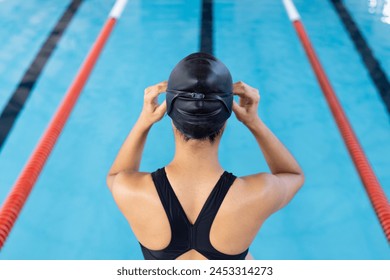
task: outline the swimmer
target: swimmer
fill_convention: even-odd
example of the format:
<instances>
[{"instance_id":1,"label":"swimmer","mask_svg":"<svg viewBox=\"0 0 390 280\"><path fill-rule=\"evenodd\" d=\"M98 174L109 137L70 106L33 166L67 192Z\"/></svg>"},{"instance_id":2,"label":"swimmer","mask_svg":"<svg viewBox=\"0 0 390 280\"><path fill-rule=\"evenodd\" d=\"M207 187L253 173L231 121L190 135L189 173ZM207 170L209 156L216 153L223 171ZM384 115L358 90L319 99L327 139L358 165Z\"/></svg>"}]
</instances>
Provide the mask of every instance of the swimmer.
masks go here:
<instances>
[{"instance_id":1,"label":"swimmer","mask_svg":"<svg viewBox=\"0 0 390 280\"><path fill-rule=\"evenodd\" d=\"M223 63L211 55L202 53L194 53L181 60L172 71L168 80L145 89L143 109L138 119L121 148L107 176L107 184L120 210L125 217L139 242L145 259L212 259L219 260L250 259L249 247L262 225L269 216L283 207L291 200L304 183L304 175L296 160L257 115L260 98L258 90L242 82L233 83L229 70ZM232 112L248 128L255 138L270 169L270 173L262 172L241 177L237 177L223 169L218 158L218 149L226 123ZM151 173L139 171L143 150L148 133L153 125L164 117L165 112L171 117L175 142L175 153L172 161L162 168ZM158 105L157 97L166 91L166 100ZM233 99L234 94L240 98L237 104ZM244 159L236 158L237 164Z\"/></svg>"}]
</instances>

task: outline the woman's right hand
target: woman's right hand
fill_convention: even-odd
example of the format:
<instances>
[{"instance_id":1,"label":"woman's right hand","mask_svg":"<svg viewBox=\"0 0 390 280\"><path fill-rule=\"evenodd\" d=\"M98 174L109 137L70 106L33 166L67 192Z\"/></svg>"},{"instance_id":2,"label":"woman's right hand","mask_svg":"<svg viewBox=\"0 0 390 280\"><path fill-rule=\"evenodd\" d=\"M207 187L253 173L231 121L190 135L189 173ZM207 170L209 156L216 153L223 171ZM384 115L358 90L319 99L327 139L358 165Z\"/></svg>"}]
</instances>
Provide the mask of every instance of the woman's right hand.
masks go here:
<instances>
[{"instance_id":1,"label":"woman's right hand","mask_svg":"<svg viewBox=\"0 0 390 280\"><path fill-rule=\"evenodd\" d=\"M249 126L260 119L258 115L258 107L260 100L260 96L258 90L248 85L240 81L233 84L233 94L239 96L239 104L233 101L233 106L232 108L238 120L245 124L247 126Z\"/></svg>"},{"instance_id":2,"label":"woman's right hand","mask_svg":"<svg viewBox=\"0 0 390 280\"><path fill-rule=\"evenodd\" d=\"M144 103L142 111L140 115L141 122L148 126L152 126L156 122L162 119L166 111L166 103L165 99L160 105L158 102L158 97L161 93L166 92L167 85L167 81L164 81L149 87L145 89L144 94Z\"/></svg>"}]
</instances>

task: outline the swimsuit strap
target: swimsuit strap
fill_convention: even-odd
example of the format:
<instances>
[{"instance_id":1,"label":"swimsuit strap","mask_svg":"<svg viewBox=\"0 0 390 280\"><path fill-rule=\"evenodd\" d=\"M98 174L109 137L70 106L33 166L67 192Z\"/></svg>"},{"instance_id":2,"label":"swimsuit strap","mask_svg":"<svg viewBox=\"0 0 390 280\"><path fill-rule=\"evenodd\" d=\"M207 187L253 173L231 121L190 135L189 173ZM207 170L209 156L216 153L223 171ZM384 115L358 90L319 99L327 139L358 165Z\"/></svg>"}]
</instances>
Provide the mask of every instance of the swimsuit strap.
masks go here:
<instances>
[{"instance_id":1,"label":"swimsuit strap","mask_svg":"<svg viewBox=\"0 0 390 280\"><path fill-rule=\"evenodd\" d=\"M171 241L166 249L170 248L173 243L175 248L188 249L188 243L187 233L189 225L187 224L189 223L187 217L183 213L182 207L179 202L167 178L164 168L161 168L156 171L152 173L152 178L163 206L166 214L168 218L171 229Z\"/></svg>"}]
</instances>

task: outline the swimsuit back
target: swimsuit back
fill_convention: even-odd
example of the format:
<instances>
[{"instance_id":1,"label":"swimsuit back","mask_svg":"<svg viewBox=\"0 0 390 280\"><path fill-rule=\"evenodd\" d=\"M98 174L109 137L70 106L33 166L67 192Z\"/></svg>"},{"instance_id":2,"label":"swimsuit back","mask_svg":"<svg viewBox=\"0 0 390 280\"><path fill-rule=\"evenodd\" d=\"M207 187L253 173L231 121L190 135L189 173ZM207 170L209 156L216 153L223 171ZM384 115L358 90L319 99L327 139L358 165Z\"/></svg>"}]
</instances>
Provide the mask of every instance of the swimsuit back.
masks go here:
<instances>
[{"instance_id":1,"label":"swimsuit back","mask_svg":"<svg viewBox=\"0 0 390 280\"><path fill-rule=\"evenodd\" d=\"M189 221L182 206L172 188L165 173L165 168L161 168L151 174L159 196L168 218L171 229L171 240L167 247L161 250L151 250L140 244L145 259L150 260L161 260L166 259L171 260L175 259L186 252L193 249L200 253L208 259L219 260L226 260L245 259L248 249L241 253L236 255L230 255L222 253L216 250L212 245L209 238L210 230L215 217L223 201L226 194L236 178L234 175L225 171L220 178L207 199L194 224Z\"/></svg>"}]
</instances>

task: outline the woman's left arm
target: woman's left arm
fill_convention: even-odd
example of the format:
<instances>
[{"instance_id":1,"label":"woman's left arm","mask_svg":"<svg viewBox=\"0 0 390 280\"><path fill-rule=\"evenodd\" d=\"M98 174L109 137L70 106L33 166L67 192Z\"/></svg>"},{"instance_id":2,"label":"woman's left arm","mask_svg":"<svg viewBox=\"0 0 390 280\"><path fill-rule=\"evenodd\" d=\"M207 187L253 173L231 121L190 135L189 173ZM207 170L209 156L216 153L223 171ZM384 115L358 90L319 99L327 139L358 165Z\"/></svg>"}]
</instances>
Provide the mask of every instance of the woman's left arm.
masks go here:
<instances>
[{"instance_id":1,"label":"woman's left arm","mask_svg":"<svg viewBox=\"0 0 390 280\"><path fill-rule=\"evenodd\" d=\"M115 176L124 171L129 172L138 172L145 143L148 133L153 124L162 119L166 111L166 101L159 105L157 100L158 95L166 91L167 82L162 82L160 83L146 88L144 94L144 103L142 111L139 117L119 151L117 156L112 165L107 177L107 185L112 192Z\"/></svg>"}]
</instances>

